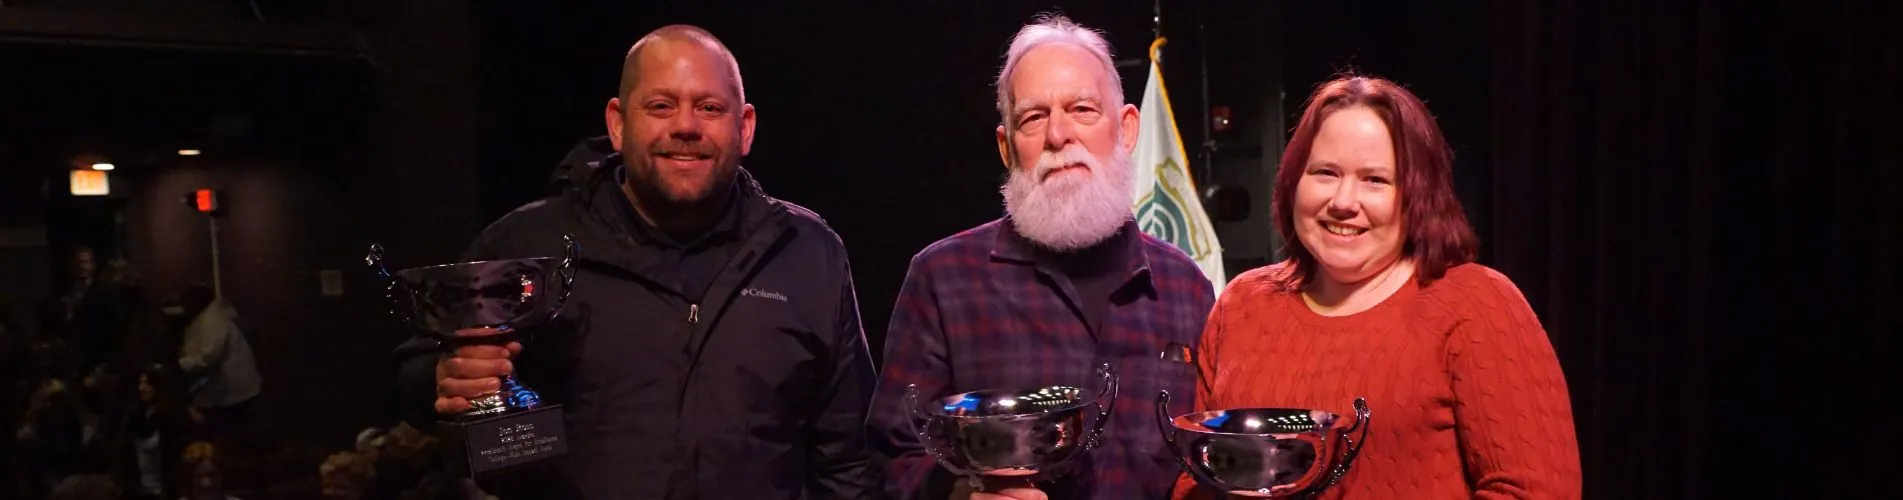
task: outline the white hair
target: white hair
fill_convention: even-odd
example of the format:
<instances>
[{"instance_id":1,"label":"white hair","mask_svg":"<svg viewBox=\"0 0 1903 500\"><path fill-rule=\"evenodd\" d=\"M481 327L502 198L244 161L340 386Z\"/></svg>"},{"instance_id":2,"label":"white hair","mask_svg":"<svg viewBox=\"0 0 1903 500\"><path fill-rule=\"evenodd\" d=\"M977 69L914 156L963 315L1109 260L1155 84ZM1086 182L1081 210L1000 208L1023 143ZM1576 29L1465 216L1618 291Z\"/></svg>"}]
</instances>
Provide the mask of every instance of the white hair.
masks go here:
<instances>
[{"instance_id":1,"label":"white hair","mask_svg":"<svg viewBox=\"0 0 1903 500\"><path fill-rule=\"evenodd\" d=\"M1010 92L1010 79L1022 57L1036 47L1049 43L1069 43L1081 48L1093 55L1103 67L1108 95L1102 96L1106 103L1105 109L1115 109L1124 104L1124 96L1119 74L1116 70L1110 46L1101 32L1081 25L1060 14L1044 14L1034 19L1033 23L1025 26L1014 36L1006 54L1006 60L997 78L996 84L998 99L997 104L1002 123L1008 133L1015 132L1012 117L1013 101Z\"/></svg>"}]
</instances>

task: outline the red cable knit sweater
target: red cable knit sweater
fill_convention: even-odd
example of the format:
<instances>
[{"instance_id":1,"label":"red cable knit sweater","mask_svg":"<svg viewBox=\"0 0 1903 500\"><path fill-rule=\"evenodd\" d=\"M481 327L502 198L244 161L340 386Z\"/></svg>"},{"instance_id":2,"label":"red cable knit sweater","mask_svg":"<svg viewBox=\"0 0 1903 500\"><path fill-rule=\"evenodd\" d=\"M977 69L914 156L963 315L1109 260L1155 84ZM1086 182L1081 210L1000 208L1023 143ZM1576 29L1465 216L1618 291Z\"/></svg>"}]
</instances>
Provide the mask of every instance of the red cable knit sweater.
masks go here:
<instances>
[{"instance_id":1,"label":"red cable knit sweater","mask_svg":"<svg viewBox=\"0 0 1903 500\"><path fill-rule=\"evenodd\" d=\"M1367 397L1372 415L1368 439L1350 473L1325 496L1329 498L1434 499L1469 498L1580 498L1581 474L1567 386L1545 331L1517 288L1500 273L1477 264L1457 266L1424 289L1411 282L1369 311L1338 317L1321 316L1308 308L1299 294L1282 291L1271 279L1285 272L1285 263L1244 273L1227 286L1211 314L1201 344L1198 410L1245 407L1317 408L1349 415L1354 397ZM1211 493L1183 475L1174 498L1211 498Z\"/></svg>"}]
</instances>

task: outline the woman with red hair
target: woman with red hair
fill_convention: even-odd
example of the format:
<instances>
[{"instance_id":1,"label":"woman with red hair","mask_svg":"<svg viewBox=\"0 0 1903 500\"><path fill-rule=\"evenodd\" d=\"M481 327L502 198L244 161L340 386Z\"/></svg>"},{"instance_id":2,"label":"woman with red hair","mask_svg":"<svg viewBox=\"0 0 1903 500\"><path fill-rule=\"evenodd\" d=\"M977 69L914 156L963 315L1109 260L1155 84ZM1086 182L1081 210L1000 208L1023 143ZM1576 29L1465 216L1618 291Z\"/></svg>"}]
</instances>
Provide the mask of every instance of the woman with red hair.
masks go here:
<instances>
[{"instance_id":1,"label":"woman with red hair","mask_svg":"<svg viewBox=\"0 0 1903 500\"><path fill-rule=\"evenodd\" d=\"M1348 415L1351 400L1365 396L1373 415L1365 443L1348 474L1324 494L1333 498L1578 498L1581 494L1581 474L1567 386L1545 330L1515 285L1502 274L1474 262L1478 242L1453 191L1451 153L1428 109L1414 94L1385 79L1351 76L1324 83L1312 96L1282 158L1271 197L1276 226L1286 242L1286 261L1242 274L1228 285L1211 312L1200 347L1197 410L1255 407L1312 408ZM1208 498L1217 494L1182 477L1175 498Z\"/></svg>"}]
</instances>

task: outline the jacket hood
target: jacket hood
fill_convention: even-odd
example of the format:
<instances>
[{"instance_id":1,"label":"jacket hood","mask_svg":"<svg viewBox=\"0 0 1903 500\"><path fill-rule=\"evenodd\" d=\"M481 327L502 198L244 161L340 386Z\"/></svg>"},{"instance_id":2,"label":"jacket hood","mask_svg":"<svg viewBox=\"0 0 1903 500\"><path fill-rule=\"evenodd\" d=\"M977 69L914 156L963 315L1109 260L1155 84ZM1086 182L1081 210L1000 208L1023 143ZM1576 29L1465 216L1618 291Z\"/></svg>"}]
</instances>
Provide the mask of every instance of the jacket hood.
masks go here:
<instances>
[{"instance_id":1,"label":"jacket hood","mask_svg":"<svg viewBox=\"0 0 1903 500\"><path fill-rule=\"evenodd\" d=\"M585 139L573 147L555 168L550 177L550 187L558 193L580 184L602 165L605 160L616 154L609 136L604 135Z\"/></svg>"}]
</instances>

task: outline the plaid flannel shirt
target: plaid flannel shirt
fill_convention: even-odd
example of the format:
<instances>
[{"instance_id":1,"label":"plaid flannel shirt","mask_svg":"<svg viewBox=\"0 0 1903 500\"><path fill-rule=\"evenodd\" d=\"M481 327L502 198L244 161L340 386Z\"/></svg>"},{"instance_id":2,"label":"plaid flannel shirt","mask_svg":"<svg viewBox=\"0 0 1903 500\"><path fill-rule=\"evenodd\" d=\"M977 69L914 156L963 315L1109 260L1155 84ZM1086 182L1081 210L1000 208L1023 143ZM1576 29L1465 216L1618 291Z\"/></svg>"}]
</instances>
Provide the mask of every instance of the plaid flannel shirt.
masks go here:
<instances>
[{"instance_id":1,"label":"plaid flannel shirt","mask_svg":"<svg viewBox=\"0 0 1903 500\"><path fill-rule=\"evenodd\" d=\"M1141 233L1130 223L1129 275L1113 295L1098 332L1090 331L1077 303L1075 286L1058 270L1035 259L1033 245L1000 219L939 241L913 257L889 327L884 365L868 419L870 441L885 462L887 492L896 498L944 499L954 478L922 450L903 398L908 385L917 384L922 399L990 388L1070 385L1095 389L1102 385L1093 367L1110 362L1120 378L1120 389L1102 447L1094 450L1065 475L1037 485L1054 499L1167 499L1179 470L1161 439L1154 414L1159 388L1170 391L1172 415L1193 411L1195 367L1187 358L1166 359L1160 354L1172 344L1196 346L1214 299L1212 286L1192 260L1174 246Z\"/></svg>"}]
</instances>

